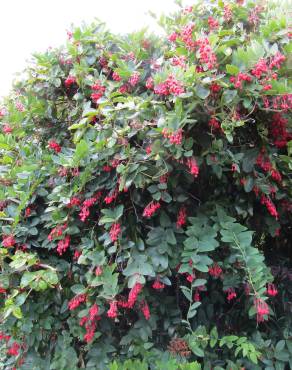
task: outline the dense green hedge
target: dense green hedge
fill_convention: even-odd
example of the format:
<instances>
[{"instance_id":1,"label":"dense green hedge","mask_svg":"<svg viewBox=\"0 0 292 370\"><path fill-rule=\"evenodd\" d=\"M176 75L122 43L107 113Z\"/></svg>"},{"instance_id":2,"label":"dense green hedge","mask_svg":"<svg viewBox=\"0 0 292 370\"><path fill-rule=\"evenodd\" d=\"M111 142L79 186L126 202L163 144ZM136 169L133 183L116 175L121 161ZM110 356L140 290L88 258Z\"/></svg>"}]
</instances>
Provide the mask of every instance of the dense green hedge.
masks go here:
<instances>
[{"instance_id":1,"label":"dense green hedge","mask_svg":"<svg viewBox=\"0 0 292 370\"><path fill-rule=\"evenodd\" d=\"M0 360L2 368L74 370L78 368L91 369L252 369L281 370L292 366L292 337L291 318L292 296L291 243L291 134L289 127L291 108L291 33L288 28L288 2L220 1L209 4L203 0L157 21L165 28L165 36L158 37L142 32L124 36L113 35L100 24L85 25L68 32L67 47L36 55L26 70L26 76L3 102L0 112L0 184L0 224L2 233L0 290L1 302Z\"/></svg>"}]
</instances>

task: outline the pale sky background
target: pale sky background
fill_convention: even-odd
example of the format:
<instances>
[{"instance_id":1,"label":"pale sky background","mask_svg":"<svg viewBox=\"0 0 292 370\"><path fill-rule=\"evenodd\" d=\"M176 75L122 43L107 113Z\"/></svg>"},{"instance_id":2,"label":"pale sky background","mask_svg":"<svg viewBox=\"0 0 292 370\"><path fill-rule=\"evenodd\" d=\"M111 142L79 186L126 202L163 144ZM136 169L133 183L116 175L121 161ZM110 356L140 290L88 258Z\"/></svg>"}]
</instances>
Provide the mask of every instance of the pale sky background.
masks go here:
<instances>
[{"instance_id":1,"label":"pale sky background","mask_svg":"<svg viewBox=\"0 0 292 370\"><path fill-rule=\"evenodd\" d=\"M0 35L1 40L0 79L0 98L8 93L15 73L23 70L32 53L44 51L50 46L58 46L66 42L66 29L70 29L70 24L80 25L83 20L89 22L96 17L106 22L108 28L114 32L124 33L137 30L144 26L148 25L150 30L158 32L155 22L148 14L149 9L157 14L173 12L177 7L173 0L0 0ZM194 2L185 0L184 4L188 5Z\"/></svg>"}]
</instances>

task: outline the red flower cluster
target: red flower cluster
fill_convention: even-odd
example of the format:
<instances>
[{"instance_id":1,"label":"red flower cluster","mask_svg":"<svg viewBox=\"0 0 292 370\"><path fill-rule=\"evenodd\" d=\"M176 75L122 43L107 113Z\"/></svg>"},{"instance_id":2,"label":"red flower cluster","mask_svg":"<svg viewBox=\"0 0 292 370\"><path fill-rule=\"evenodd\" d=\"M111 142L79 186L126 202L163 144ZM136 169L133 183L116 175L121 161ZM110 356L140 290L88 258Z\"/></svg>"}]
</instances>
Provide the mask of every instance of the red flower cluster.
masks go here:
<instances>
[{"instance_id":1,"label":"red flower cluster","mask_svg":"<svg viewBox=\"0 0 292 370\"><path fill-rule=\"evenodd\" d=\"M107 316L110 318L116 318L118 314L117 303L117 301L113 301L110 303L110 307L108 311L107 312Z\"/></svg>"},{"instance_id":2,"label":"red flower cluster","mask_svg":"<svg viewBox=\"0 0 292 370\"><path fill-rule=\"evenodd\" d=\"M279 148L285 147L287 145L287 141L291 138L288 132L287 131L287 126L288 120L282 117L283 116L279 113L275 113L272 120L271 125L269 128L269 134L272 139L275 146Z\"/></svg>"},{"instance_id":3,"label":"red flower cluster","mask_svg":"<svg viewBox=\"0 0 292 370\"><path fill-rule=\"evenodd\" d=\"M217 20L210 16L208 19L208 22L210 30L213 30L218 28L219 27L219 23L218 20Z\"/></svg>"},{"instance_id":4,"label":"red flower cluster","mask_svg":"<svg viewBox=\"0 0 292 370\"><path fill-rule=\"evenodd\" d=\"M240 72L237 76L234 76L230 77L230 82L233 83L235 88L237 89L241 89L242 87L242 83L243 81L250 82L252 81L252 77L245 73Z\"/></svg>"},{"instance_id":5,"label":"red flower cluster","mask_svg":"<svg viewBox=\"0 0 292 370\"><path fill-rule=\"evenodd\" d=\"M79 206L81 204L81 200L77 197L72 197L67 205L68 208L71 208L75 206Z\"/></svg>"},{"instance_id":6,"label":"red flower cluster","mask_svg":"<svg viewBox=\"0 0 292 370\"><path fill-rule=\"evenodd\" d=\"M140 77L140 73L136 71L136 72L133 73L129 79L129 81L128 81L131 86L133 87L137 85L139 81Z\"/></svg>"},{"instance_id":7,"label":"red flower cluster","mask_svg":"<svg viewBox=\"0 0 292 370\"><path fill-rule=\"evenodd\" d=\"M86 199L83 203L79 215L81 221L84 222L89 217L90 211L90 207L94 205L100 198L102 194L101 192L98 192L94 197Z\"/></svg>"},{"instance_id":8,"label":"red flower cluster","mask_svg":"<svg viewBox=\"0 0 292 370\"><path fill-rule=\"evenodd\" d=\"M183 206L182 206L179 211L176 223L176 227L178 228L182 227L186 225L186 216L187 218L186 208Z\"/></svg>"},{"instance_id":9,"label":"red flower cluster","mask_svg":"<svg viewBox=\"0 0 292 370\"><path fill-rule=\"evenodd\" d=\"M94 336L96 328L96 322L101 318L98 316L99 310L98 306L95 303L89 310L89 316L87 317L82 317L82 318L79 323L81 327L85 325L86 333L83 338L84 339L86 343L90 343L92 340Z\"/></svg>"},{"instance_id":10,"label":"red flower cluster","mask_svg":"<svg viewBox=\"0 0 292 370\"><path fill-rule=\"evenodd\" d=\"M280 173L280 172L273 168L271 171L271 173L270 173L273 180L279 183L281 183L282 179L282 177Z\"/></svg>"},{"instance_id":11,"label":"red flower cluster","mask_svg":"<svg viewBox=\"0 0 292 370\"><path fill-rule=\"evenodd\" d=\"M70 242L70 236L68 235L66 235L64 239L60 240L57 245L57 251L59 255L61 255L69 248Z\"/></svg>"},{"instance_id":12,"label":"red flower cluster","mask_svg":"<svg viewBox=\"0 0 292 370\"><path fill-rule=\"evenodd\" d=\"M275 67L279 69L280 68L282 63L286 60L286 57L282 54L279 52L277 52L271 59L269 67L271 69Z\"/></svg>"},{"instance_id":13,"label":"red flower cluster","mask_svg":"<svg viewBox=\"0 0 292 370\"><path fill-rule=\"evenodd\" d=\"M50 149L54 150L57 154L58 153L61 151L61 147L56 141L52 140L51 139L48 143Z\"/></svg>"},{"instance_id":14,"label":"red flower cluster","mask_svg":"<svg viewBox=\"0 0 292 370\"><path fill-rule=\"evenodd\" d=\"M182 143L183 133L182 129L178 129L178 130L172 133L166 128L165 127L162 131L162 135L166 138L168 138L171 144L174 144L179 145Z\"/></svg>"},{"instance_id":15,"label":"red flower cluster","mask_svg":"<svg viewBox=\"0 0 292 370\"><path fill-rule=\"evenodd\" d=\"M13 342L13 344L8 348L7 353L9 355L13 356L17 356L19 355L19 351L21 347L19 343L15 342Z\"/></svg>"},{"instance_id":16,"label":"red flower cluster","mask_svg":"<svg viewBox=\"0 0 292 370\"><path fill-rule=\"evenodd\" d=\"M276 296L278 294L278 290L276 288L274 284L270 283L268 283L267 292L268 295L272 297Z\"/></svg>"},{"instance_id":17,"label":"red flower cluster","mask_svg":"<svg viewBox=\"0 0 292 370\"><path fill-rule=\"evenodd\" d=\"M150 312L149 307L146 301L144 299L141 303L140 308L141 306L141 310L146 320L149 320L150 318Z\"/></svg>"},{"instance_id":18,"label":"red flower cluster","mask_svg":"<svg viewBox=\"0 0 292 370\"><path fill-rule=\"evenodd\" d=\"M149 218L152 217L155 212L161 207L160 203L156 202L152 201L154 202L149 203L145 208L143 212L143 217Z\"/></svg>"},{"instance_id":19,"label":"red flower cluster","mask_svg":"<svg viewBox=\"0 0 292 370\"><path fill-rule=\"evenodd\" d=\"M9 134L10 133L13 131L9 124L4 124L2 129L3 133Z\"/></svg>"},{"instance_id":20,"label":"red flower cluster","mask_svg":"<svg viewBox=\"0 0 292 370\"><path fill-rule=\"evenodd\" d=\"M210 70L216 67L217 63L217 59L216 55L213 51L208 38L203 38L198 40L197 41L196 43L199 47L199 55L200 63L206 65L208 70Z\"/></svg>"},{"instance_id":21,"label":"red flower cluster","mask_svg":"<svg viewBox=\"0 0 292 370\"><path fill-rule=\"evenodd\" d=\"M261 204L265 205L268 211L271 215L277 219L278 219L278 213L276 208L274 204L271 200L271 199L264 195L262 195L261 200Z\"/></svg>"},{"instance_id":22,"label":"red flower cluster","mask_svg":"<svg viewBox=\"0 0 292 370\"><path fill-rule=\"evenodd\" d=\"M214 94L218 93L221 89L221 86L215 82L213 82L210 87L211 92Z\"/></svg>"},{"instance_id":23,"label":"red flower cluster","mask_svg":"<svg viewBox=\"0 0 292 370\"><path fill-rule=\"evenodd\" d=\"M81 304L85 302L87 298L86 294L79 294L72 298L68 303L68 307L70 311L74 310L80 306L80 304Z\"/></svg>"},{"instance_id":24,"label":"red flower cluster","mask_svg":"<svg viewBox=\"0 0 292 370\"><path fill-rule=\"evenodd\" d=\"M170 75L166 80L165 82L161 83L154 87L154 93L158 95L162 95L166 96L172 94L176 96L177 96L185 92L183 85L180 81L176 80L174 76Z\"/></svg>"},{"instance_id":25,"label":"red flower cluster","mask_svg":"<svg viewBox=\"0 0 292 370\"><path fill-rule=\"evenodd\" d=\"M229 302L237 297L237 295L234 289L235 288L228 288L226 291L227 295L227 299Z\"/></svg>"},{"instance_id":26,"label":"red flower cluster","mask_svg":"<svg viewBox=\"0 0 292 370\"><path fill-rule=\"evenodd\" d=\"M189 172L196 178L199 174L199 167L198 167L196 159L193 157L189 158L188 157L186 164L189 169Z\"/></svg>"},{"instance_id":27,"label":"red flower cluster","mask_svg":"<svg viewBox=\"0 0 292 370\"><path fill-rule=\"evenodd\" d=\"M56 226L57 227L53 228L48 236L48 240L51 241L56 238L62 236L63 232L67 227L67 226L66 222L65 224Z\"/></svg>"},{"instance_id":28,"label":"red flower cluster","mask_svg":"<svg viewBox=\"0 0 292 370\"><path fill-rule=\"evenodd\" d=\"M16 109L20 112L24 112L25 109L23 104L21 102L17 101L15 104Z\"/></svg>"},{"instance_id":29,"label":"red flower cluster","mask_svg":"<svg viewBox=\"0 0 292 370\"><path fill-rule=\"evenodd\" d=\"M129 293L127 305L128 308L132 308L136 302L137 298L143 287L143 285L142 284L137 282L130 291Z\"/></svg>"},{"instance_id":30,"label":"red flower cluster","mask_svg":"<svg viewBox=\"0 0 292 370\"><path fill-rule=\"evenodd\" d=\"M111 241L113 242L117 241L119 236L121 232L121 225L119 223L115 223L111 226L109 234L110 236Z\"/></svg>"},{"instance_id":31,"label":"red flower cluster","mask_svg":"<svg viewBox=\"0 0 292 370\"><path fill-rule=\"evenodd\" d=\"M154 81L152 77L150 77L146 80L146 84L145 84L147 89L153 89L154 85Z\"/></svg>"},{"instance_id":32,"label":"red flower cluster","mask_svg":"<svg viewBox=\"0 0 292 370\"><path fill-rule=\"evenodd\" d=\"M269 315L269 308L265 301L262 300L264 299L259 298L255 298L254 300L254 304L257 314L257 321L258 323L262 322L266 320L265 316L268 315Z\"/></svg>"},{"instance_id":33,"label":"red flower cluster","mask_svg":"<svg viewBox=\"0 0 292 370\"><path fill-rule=\"evenodd\" d=\"M98 103L98 100L103 96L106 89L105 86L102 85L100 81L96 81L94 85L92 85L92 90L94 91L91 95L91 99L96 103Z\"/></svg>"},{"instance_id":34,"label":"red flower cluster","mask_svg":"<svg viewBox=\"0 0 292 370\"><path fill-rule=\"evenodd\" d=\"M226 4L225 6L224 4L224 19L227 23L228 22L232 19L232 11L230 5Z\"/></svg>"},{"instance_id":35,"label":"red flower cluster","mask_svg":"<svg viewBox=\"0 0 292 370\"><path fill-rule=\"evenodd\" d=\"M107 204L111 204L118 196L118 188L113 189L104 199L104 202Z\"/></svg>"},{"instance_id":36,"label":"red flower cluster","mask_svg":"<svg viewBox=\"0 0 292 370\"><path fill-rule=\"evenodd\" d=\"M209 274L214 277L216 278L220 277L221 273L222 275L222 270L220 266L216 263L214 265L209 267Z\"/></svg>"},{"instance_id":37,"label":"red flower cluster","mask_svg":"<svg viewBox=\"0 0 292 370\"><path fill-rule=\"evenodd\" d=\"M118 81L118 82L122 80L121 76L116 72L114 71L112 75L112 77L114 81Z\"/></svg>"},{"instance_id":38,"label":"red flower cluster","mask_svg":"<svg viewBox=\"0 0 292 370\"><path fill-rule=\"evenodd\" d=\"M180 66L182 68L186 68L186 57L184 56L174 56L171 60L171 64L175 66Z\"/></svg>"},{"instance_id":39,"label":"red flower cluster","mask_svg":"<svg viewBox=\"0 0 292 370\"><path fill-rule=\"evenodd\" d=\"M195 25L193 24L188 24L182 28L181 35L180 35L183 42L187 47L188 49L192 49L196 46L196 42L193 39L193 31L195 27Z\"/></svg>"},{"instance_id":40,"label":"red flower cluster","mask_svg":"<svg viewBox=\"0 0 292 370\"><path fill-rule=\"evenodd\" d=\"M96 276L100 276L101 275L103 271L101 267L102 266L97 266L95 270L95 274Z\"/></svg>"},{"instance_id":41,"label":"red flower cluster","mask_svg":"<svg viewBox=\"0 0 292 370\"><path fill-rule=\"evenodd\" d=\"M176 40L179 36L179 34L175 32L171 33L168 37L168 40L171 42L175 42Z\"/></svg>"},{"instance_id":42,"label":"red flower cluster","mask_svg":"<svg viewBox=\"0 0 292 370\"><path fill-rule=\"evenodd\" d=\"M209 121L208 123L209 127L213 129L215 131L221 131L221 126L219 121L214 117L212 117Z\"/></svg>"},{"instance_id":43,"label":"red flower cluster","mask_svg":"<svg viewBox=\"0 0 292 370\"><path fill-rule=\"evenodd\" d=\"M259 79L262 75L267 73L269 69L268 70L268 66L266 60L262 58L263 59L260 59L252 70L251 72L255 77Z\"/></svg>"},{"instance_id":44,"label":"red flower cluster","mask_svg":"<svg viewBox=\"0 0 292 370\"><path fill-rule=\"evenodd\" d=\"M68 76L65 81L64 83L66 88L70 88L71 86L72 85L76 83L76 78L73 76Z\"/></svg>"},{"instance_id":45,"label":"red flower cluster","mask_svg":"<svg viewBox=\"0 0 292 370\"><path fill-rule=\"evenodd\" d=\"M14 236L12 234L10 235L5 235L1 238L4 238L2 239L2 243L3 247L8 248L13 247L16 243Z\"/></svg>"},{"instance_id":46,"label":"red flower cluster","mask_svg":"<svg viewBox=\"0 0 292 370\"><path fill-rule=\"evenodd\" d=\"M164 289L165 285L166 284L161 283L157 278L152 285L152 288L157 290Z\"/></svg>"}]
</instances>

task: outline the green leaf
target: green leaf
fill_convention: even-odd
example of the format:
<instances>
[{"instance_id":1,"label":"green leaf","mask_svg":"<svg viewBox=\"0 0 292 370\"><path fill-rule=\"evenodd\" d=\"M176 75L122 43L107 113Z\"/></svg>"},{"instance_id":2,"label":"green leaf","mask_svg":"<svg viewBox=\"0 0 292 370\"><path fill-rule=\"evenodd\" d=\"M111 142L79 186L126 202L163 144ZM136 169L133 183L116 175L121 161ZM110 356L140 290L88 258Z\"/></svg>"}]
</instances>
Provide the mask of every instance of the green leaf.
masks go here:
<instances>
[{"instance_id":1,"label":"green leaf","mask_svg":"<svg viewBox=\"0 0 292 370\"><path fill-rule=\"evenodd\" d=\"M195 88L196 95L200 98L202 99L206 99L210 94L210 90L201 85L197 85Z\"/></svg>"},{"instance_id":2,"label":"green leaf","mask_svg":"<svg viewBox=\"0 0 292 370\"><path fill-rule=\"evenodd\" d=\"M238 67L234 65L227 64L226 67L227 74L228 73L232 75L237 75L240 71Z\"/></svg>"}]
</instances>

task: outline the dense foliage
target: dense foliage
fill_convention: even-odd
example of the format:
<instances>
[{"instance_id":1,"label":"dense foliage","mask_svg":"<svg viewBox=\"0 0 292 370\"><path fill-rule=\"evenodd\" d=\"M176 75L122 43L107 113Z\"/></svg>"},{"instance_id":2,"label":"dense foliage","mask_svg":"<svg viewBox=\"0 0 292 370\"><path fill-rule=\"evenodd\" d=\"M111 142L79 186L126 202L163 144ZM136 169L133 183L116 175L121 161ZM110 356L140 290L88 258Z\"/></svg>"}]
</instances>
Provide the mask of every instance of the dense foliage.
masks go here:
<instances>
[{"instance_id":1,"label":"dense foliage","mask_svg":"<svg viewBox=\"0 0 292 370\"><path fill-rule=\"evenodd\" d=\"M291 235L291 134L289 130L289 115L292 105L291 84L291 45L285 2L219 1L211 4L201 1L159 21L166 31L166 37L147 36L146 31L124 36L115 36L98 23L76 28L68 33L67 47L35 55L25 77L2 103L0 114L0 173L1 275L0 279L1 309L0 355L2 369L149 369L284 369L292 366L292 276L289 239Z\"/></svg>"}]
</instances>

